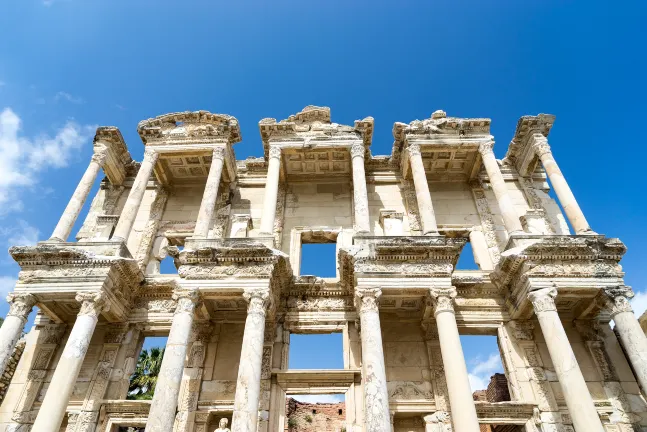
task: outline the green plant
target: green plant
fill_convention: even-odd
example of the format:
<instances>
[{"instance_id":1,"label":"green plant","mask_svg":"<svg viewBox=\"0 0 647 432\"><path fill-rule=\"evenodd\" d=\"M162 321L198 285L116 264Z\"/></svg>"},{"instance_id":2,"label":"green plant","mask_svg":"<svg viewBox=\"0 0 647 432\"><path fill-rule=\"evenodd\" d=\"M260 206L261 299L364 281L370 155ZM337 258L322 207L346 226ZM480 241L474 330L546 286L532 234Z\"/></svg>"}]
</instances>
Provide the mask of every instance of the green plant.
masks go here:
<instances>
[{"instance_id":1,"label":"green plant","mask_svg":"<svg viewBox=\"0 0 647 432\"><path fill-rule=\"evenodd\" d=\"M342 425L341 432L346 432L346 428L347 427L343 426Z\"/></svg>"},{"instance_id":2,"label":"green plant","mask_svg":"<svg viewBox=\"0 0 647 432\"><path fill-rule=\"evenodd\" d=\"M305 418L305 419L308 423L312 423L313 420L311 416L309 415L308 414Z\"/></svg>"},{"instance_id":3,"label":"green plant","mask_svg":"<svg viewBox=\"0 0 647 432\"><path fill-rule=\"evenodd\" d=\"M127 399L132 400L152 400L155 387L160 370L164 353L164 348L151 348L150 351L144 350L141 352L134 372L130 379L130 384Z\"/></svg>"},{"instance_id":4,"label":"green plant","mask_svg":"<svg viewBox=\"0 0 647 432\"><path fill-rule=\"evenodd\" d=\"M296 419L294 418L289 418L288 421L288 426L289 428L293 428L297 427L298 424Z\"/></svg>"}]
</instances>

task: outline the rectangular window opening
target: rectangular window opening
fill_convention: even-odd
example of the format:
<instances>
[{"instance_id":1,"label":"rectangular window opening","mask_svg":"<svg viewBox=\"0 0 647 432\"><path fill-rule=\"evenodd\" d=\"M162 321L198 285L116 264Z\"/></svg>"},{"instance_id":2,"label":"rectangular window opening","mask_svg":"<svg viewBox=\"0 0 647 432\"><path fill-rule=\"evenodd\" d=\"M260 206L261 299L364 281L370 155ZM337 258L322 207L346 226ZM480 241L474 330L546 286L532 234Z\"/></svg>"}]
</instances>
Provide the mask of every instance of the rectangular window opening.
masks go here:
<instances>
[{"instance_id":1,"label":"rectangular window opening","mask_svg":"<svg viewBox=\"0 0 647 432\"><path fill-rule=\"evenodd\" d=\"M345 394L288 394L286 399L285 416L285 426L284 430L289 432L304 431L342 431L346 430L346 417Z\"/></svg>"},{"instance_id":2,"label":"rectangular window opening","mask_svg":"<svg viewBox=\"0 0 647 432\"><path fill-rule=\"evenodd\" d=\"M134 371L130 378L130 383L126 399L131 400L152 400L162 361L168 337L152 336L144 338L143 344L137 359L137 363Z\"/></svg>"},{"instance_id":3,"label":"rectangular window opening","mask_svg":"<svg viewBox=\"0 0 647 432\"><path fill-rule=\"evenodd\" d=\"M336 277L337 273L337 246L334 241L329 243L302 243L300 273L300 275L311 275L321 277Z\"/></svg>"},{"instance_id":4,"label":"rectangular window opening","mask_svg":"<svg viewBox=\"0 0 647 432\"><path fill-rule=\"evenodd\" d=\"M331 333L327 334L290 334L288 369L344 369L343 354L343 346L342 333Z\"/></svg>"},{"instance_id":5,"label":"rectangular window opening","mask_svg":"<svg viewBox=\"0 0 647 432\"><path fill-rule=\"evenodd\" d=\"M460 337L468 372L469 379L474 398L477 401L497 402L510 401L510 397L508 383L504 371L504 367L501 358L496 336L484 335L461 335Z\"/></svg>"}]
</instances>

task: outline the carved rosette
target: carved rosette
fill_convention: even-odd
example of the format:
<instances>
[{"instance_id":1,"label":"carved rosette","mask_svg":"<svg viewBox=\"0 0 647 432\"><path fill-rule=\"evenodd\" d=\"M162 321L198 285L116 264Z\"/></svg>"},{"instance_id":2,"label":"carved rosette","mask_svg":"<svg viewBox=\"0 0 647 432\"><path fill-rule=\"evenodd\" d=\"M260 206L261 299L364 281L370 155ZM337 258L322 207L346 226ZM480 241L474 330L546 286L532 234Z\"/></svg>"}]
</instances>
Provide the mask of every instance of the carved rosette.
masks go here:
<instances>
[{"instance_id":1,"label":"carved rosette","mask_svg":"<svg viewBox=\"0 0 647 432\"><path fill-rule=\"evenodd\" d=\"M410 157L415 156L421 156L421 150L419 144L409 144L409 145L407 148Z\"/></svg>"},{"instance_id":2,"label":"carved rosette","mask_svg":"<svg viewBox=\"0 0 647 432\"><path fill-rule=\"evenodd\" d=\"M269 159L276 158L276 159L280 159L281 155L281 151L280 147L276 146L270 146L269 153Z\"/></svg>"},{"instance_id":3,"label":"carved rosette","mask_svg":"<svg viewBox=\"0 0 647 432\"><path fill-rule=\"evenodd\" d=\"M356 143L352 145L350 149L350 153L352 158L359 157L364 158L365 156L365 147L360 143Z\"/></svg>"},{"instance_id":4,"label":"carved rosette","mask_svg":"<svg viewBox=\"0 0 647 432\"><path fill-rule=\"evenodd\" d=\"M532 304L534 309L535 313L538 313L552 311L556 311L555 299L557 295L557 289L553 287L551 288L545 288L530 292L528 295L528 297Z\"/></svg>"},{"instance_id":5,"label":"carved rosette","mask_svg":"<svg viewBox=\"0 0 647 432\"><path fill-rule=\"evenodd\" d=\"M6 299L10 305L10 309L7 316L14 316L19 318L25 321L31 312L33 307L36 303L36 299L33 295L29 294L24 294L10 293Z\"/></svg>"},{"instance_id":6,"label":"carved rosette","mask_svg":"<svg viewBox=\"0 0 647 432\"><path fill-rule=\"evenodd\" d=\"M80 292L75 296L75 300L82 304L77 316L88 316L97 318L100 313L109 310L109 303L106 302L105 294L101 292Z\"/></svg>"},{"instance_id":7,"label":"carved rosette","mask_svg":"<svg viewBox=\"0 0 647 432\"><path fill-rule=\"evenodd\" d=\"M174 290L172 297L173 300L177 302L177 305L174 314L184 313L188 313L192 314L194 311L196 306L199 301L199 294L197 290L191 289L178 288Z\"/></svg>"},{"instance_id":8,"label":"carved rosette","mask_svg":"<svg viewBox=\"0 0 647 432\"><path fill-rule=\"evenodd\" d=\"M381 288L359 288L355 290L355 295L356 307L360 313L371 312L379 312L379 300L382 294Z\"/></svg>"},{"instance_id":9,"label":"carved rosette","mask_svg":"<svg viewBox=\"0 0 647 432\"><path fill-rule=\"evenodd\" d=\"M634 297L635 294L631 288L627 286L619 286L614 288L608 288L603 291L605 301L605 305L612 318L616 315L623 312L634 312L630 303L630 299Z\"/></svg>"},{"instance_id":10,"label":"carved rosette","mask_svg":"<svg viewBox=\"0 0 647 432\"><path fill-rule=\"evenodd\" d=\"M430 298L434 307L434 317L443 312L449 312L454 313L454 300L457 295L457 290L454 286L447 288L430 288Z\"/></svg>"},{"instance_id":11,"label":"carved rosette","mask_svg":"<svg viewBox=\"0 0 647 432\"><path fill-rule=\"evenodd\" d=\"M260 315L265 316L266 313L271 301L271 298L268 290L253 289L246 290L243 294L243 298L248 302L247 313L250 314L256 314Z\"/></svg>"}]
</instances>

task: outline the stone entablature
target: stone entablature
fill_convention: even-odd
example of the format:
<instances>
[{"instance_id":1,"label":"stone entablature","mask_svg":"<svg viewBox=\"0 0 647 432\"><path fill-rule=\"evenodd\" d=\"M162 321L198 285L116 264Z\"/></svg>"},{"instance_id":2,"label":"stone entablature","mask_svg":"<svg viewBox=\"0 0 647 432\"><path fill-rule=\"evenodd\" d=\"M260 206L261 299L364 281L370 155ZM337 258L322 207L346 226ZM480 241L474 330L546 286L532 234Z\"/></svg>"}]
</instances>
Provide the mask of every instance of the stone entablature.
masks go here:
<instances>
[{"instance_id":1,"label":"stone entablature","mask_svg":"<svg viewBox=\"0 0 647 432\"><path fill-rule=\"evenodd\" d=\"M0 369L4 371L33 306L40 310L0 410L0 430L108 431L121 427L145 427L147 431L212 431L224 417L233 432L277 432L286 429L285 394L345 393L345 431L362 432L445 431L476 432L480 425L518 426L526 432L628 430L646 426L647 340L629 304L633 291L624 284L620 261L626 249L622 241L593 233L551 153L547 138L555 117L546 114L521 119L505 159L495 159L489 118L459 119L437 110L429 119L395 124L392 155L372 156L373 119L368 117L351 125L335 124L328 108L310 106L285 120L264 119L259 123L264 156L236 162L233 145L241 141L239 123L232 116L202 111L166 114L140 123L138 130L146 148L141 164L132 160L117 127L98 128L91 162L50 239L32 247L16 246L10 252L21 268L15 289L8 299L12 307L0 332ZM474 403L459 334L497 335L510 401ZM290 334L342 332L343 370L289 370ZM157 390L151 402L124 400L144 337L169 335ZM322 278L301 273L302 244L335 243L336 277ZM101 169L106 175L74 244L66 241ZM456 269L466 242L470 243L477 269ZM169 255L178 271L160 275ZM548 178L566 212L548 195Z\"/></svg>"}]
</instances>

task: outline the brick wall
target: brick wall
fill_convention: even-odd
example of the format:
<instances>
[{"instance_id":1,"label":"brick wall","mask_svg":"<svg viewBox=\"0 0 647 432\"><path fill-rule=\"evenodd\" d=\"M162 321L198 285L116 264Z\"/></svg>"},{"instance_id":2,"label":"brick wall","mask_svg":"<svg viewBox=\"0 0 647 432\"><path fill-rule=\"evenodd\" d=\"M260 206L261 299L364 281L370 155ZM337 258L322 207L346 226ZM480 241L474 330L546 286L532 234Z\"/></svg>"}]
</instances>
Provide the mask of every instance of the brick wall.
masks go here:
<instances>
[{"instance_id":1,"label":"brick wall","mask_svg":"<svg viewBox=\"0 0 647 432\"><path fill-rule=\"evenodd\" d=\"M345 403L327 404L329 403L306 403L300 402L292 398L287 398L286 403L286 421L284 431L287 432L345 432L345 418L346 412Z\"/></svg>"}]
</instances>

